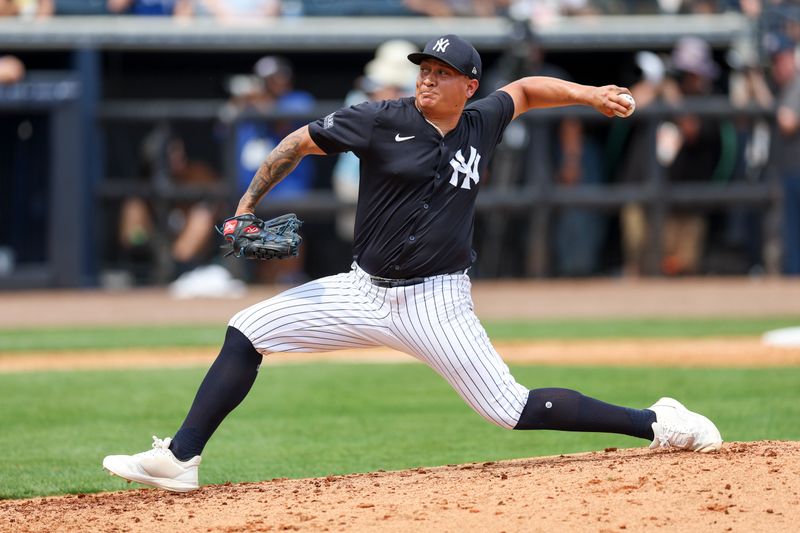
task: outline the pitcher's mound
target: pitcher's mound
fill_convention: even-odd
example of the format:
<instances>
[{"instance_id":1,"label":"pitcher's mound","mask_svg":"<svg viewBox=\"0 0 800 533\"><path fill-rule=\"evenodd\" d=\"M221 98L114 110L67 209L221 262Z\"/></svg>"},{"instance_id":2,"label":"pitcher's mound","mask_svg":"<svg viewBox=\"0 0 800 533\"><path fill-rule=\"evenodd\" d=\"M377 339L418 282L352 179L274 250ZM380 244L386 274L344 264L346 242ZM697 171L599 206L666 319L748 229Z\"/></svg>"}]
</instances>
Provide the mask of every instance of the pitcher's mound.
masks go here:
<instances>
[{"instance_id":1,"label":"pitcher's mound","mask_svg":"<svg viewBox=\"0 0 800 533\"><path fill-rule=\"evenodd\" d=\"M706 455L684 452L625 449L551 457L296 480L282 480L205 487L199 491L183 495L147 489L104 494L0 502L0 529L19 531L146 531L150 532L203 531L508 531L643 531L784 531L795 530L800 522L800 442L766 441L747 443L726 443L720 452Z\"/></svg>"}]
</instances>

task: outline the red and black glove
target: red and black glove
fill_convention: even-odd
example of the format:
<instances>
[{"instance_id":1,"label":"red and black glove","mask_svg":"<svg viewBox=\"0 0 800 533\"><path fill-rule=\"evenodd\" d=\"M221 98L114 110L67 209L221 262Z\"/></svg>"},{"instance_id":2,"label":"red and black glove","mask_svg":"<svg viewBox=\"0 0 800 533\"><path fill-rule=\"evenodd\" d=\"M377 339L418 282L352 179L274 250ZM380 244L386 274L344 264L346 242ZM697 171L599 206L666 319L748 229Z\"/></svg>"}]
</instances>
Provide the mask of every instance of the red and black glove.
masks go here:
<instances>
[{"instance_id":1,"label":"red and black glove","mask_svg":"<svg viewBox=\"0 0 800 533\"><path fill-rule=\"evenodd\" d=\"M246 214L226 219L221 228L217 227L217 231L222 234L227 244L221 246L229 251L224 256L233 255L250 259L281 259L298 255L299 249L302 239L297 232L302 223L295 214L291 213L265 221L252 214Z\"/></svg>"}]
</instances>

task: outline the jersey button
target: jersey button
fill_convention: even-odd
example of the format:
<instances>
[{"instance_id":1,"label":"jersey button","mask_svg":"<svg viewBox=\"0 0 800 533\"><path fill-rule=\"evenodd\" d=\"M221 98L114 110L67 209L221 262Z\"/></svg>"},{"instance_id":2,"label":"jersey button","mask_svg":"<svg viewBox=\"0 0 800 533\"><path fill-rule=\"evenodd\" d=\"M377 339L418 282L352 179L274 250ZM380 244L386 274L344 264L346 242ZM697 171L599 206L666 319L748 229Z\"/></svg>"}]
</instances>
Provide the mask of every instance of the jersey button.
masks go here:
<instances>
[{"instance_id":1,"label":"jersey button","mask_svg":"<svg viewBox=\"0 0 800 533\"><path fill-rule=\"evenodd\" d=\"M435 175L435 180L439 180L440 178L440 174L437 172Z\"/></svg>"},{"instance_id":2,"label":"jersey button","mask_svg":"<svg viewBox=\"0 0 800 533\"><path fill-rule=\"evenodd\" d=\"M427 203L423 203L423 208L427 210L429 208L429 204Z\"/></svg>"},{"instance_id":3,"label":"jersey button","mask_svg":"<svg viewBox=\"0 0 800 533\"><path fill-rule=\"evenodd\" d=\"M395 272L396 271L400 270L400 266L399 265L395 265L394 268Z\"/></svg>"},{"instance_id":4,"label":"jersey button","mask_svg":"<svg viewBox=\"0 0 800 533\"><path fill-rule=\"evenodd\" d=\"M410 235L412 236L409 236L409 240L410 242L414 242L416 239L414 235Z\"/></svg>"}]
</instances>

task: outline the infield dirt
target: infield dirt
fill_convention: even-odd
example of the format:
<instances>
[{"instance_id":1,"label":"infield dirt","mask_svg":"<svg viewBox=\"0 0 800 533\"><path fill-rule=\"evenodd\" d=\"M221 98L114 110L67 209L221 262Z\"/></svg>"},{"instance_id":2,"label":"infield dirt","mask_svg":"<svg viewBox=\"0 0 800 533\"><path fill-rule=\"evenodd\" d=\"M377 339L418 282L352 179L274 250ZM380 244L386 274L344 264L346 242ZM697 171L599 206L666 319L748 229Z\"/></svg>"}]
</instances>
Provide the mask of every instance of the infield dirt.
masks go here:
<instances>
[{"instance_id":1,"label":"infield dirt","mask_svg":"<svg viewBox=\"0 0 800 533\"><path fill-rule=\"evenodd\" d=\"M549 318L564 319L592 318L693 317L708 316L713 317L800 316L800 280L785 278L690 278L678 279L618 280L610 279L508 282L475 282L472 291L476 314L483 320L525 320ZM33 327L167 324L216 323L223 324L240 309L277 294L284 287L256 286L242 299L209 299L175 300L164 289L146 289L116 292L90 291L32 291L3 293L0 309L0 328Z\"/></svg>"},{"instance_id":2,"label":"infield dirt","mask_svg":"<svg viewBox=\"0 0 800 533\"><path fill-rule=\"evenodd\" d=\"M719 453L706 454L638 449L604 451L562 456L295 480L277 479L260 483L209 486L190 494L174 494L148 489L112 493L0 502L0 529L19 532L130 531L165 532L187 531L228 532L265 531L434 531L438 532L487 531L714 531L795 531L800 517L800 497L797 480L800 475L800 443L767 441L750 443L727 443Z\"/></svg>"},{"instance_id":3,"label":"infield dirt","mask_svg":"<svg viewBox=\"0 0 800 533\"><path fill-rule=\"evenodd\" d=\"M680 339L642 339L505 342L492 343L507 364L639 366L681 367L759 367L800 365L800 347L794 348L765 346L758 338ZM0 355L0 373L17 372L70 370L184 367L200 366L209 367L219 351L215 348L166 348L162 349L133 349L98 351L21 352L16 354ZM416 363L412 356L387 348L371 348L307 354L270 354L264 358L264 365L299 364L317 362L383 363Z\"/></svg>"}]
</instances>

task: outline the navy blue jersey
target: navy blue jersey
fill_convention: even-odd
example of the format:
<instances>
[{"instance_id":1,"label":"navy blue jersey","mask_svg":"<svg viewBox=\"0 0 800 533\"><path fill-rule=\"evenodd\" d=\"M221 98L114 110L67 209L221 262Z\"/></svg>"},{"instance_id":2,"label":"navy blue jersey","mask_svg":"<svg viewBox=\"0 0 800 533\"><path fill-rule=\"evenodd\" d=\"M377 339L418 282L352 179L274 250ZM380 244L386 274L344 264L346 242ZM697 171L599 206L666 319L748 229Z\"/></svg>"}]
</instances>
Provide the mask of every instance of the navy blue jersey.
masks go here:
<instances>
[{"instance_id":1,"label":"navy blue jersey","mask_svg":"<svg viewBox=\"0 0 800 533\"><path fill-rule=\"evenodd\" d=\"M361 267L372 275L402 279L450 273L468 268L474 259L471 247L477 194L491 156L514 112L513 100L506 92L498 91L465 107L457 127L442 137L434 126L428 122L417 108L413 97L377 102L368 102L339 110L309 125L311 139L328 155L352 150L360 159L360 180L354 238L354 258Z\"/></svg>"}]
</instances>

